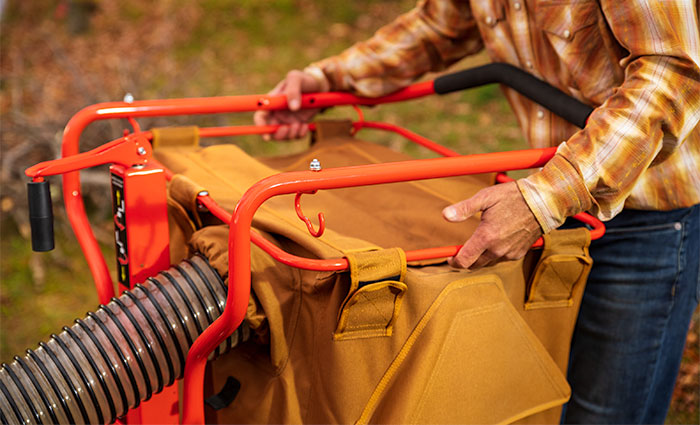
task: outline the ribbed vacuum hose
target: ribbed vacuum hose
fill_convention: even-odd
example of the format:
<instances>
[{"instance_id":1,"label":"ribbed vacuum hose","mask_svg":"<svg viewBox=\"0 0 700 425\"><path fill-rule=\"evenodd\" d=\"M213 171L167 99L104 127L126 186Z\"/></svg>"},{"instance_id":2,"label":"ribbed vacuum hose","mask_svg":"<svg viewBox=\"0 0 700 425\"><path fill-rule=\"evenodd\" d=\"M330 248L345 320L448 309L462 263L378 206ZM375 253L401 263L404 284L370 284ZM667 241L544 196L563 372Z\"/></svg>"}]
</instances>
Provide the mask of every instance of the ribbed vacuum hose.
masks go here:
<instances>
[{"instance_id":1,"label":"ribbed vacuum hose","mask_svg":"<svg viewBox=\"0 0 700 425\"><path fill-rule=\"evenodd\" d=\"M36 350L28 350L23 358L16 356L11 365L3 364L0 370L0 421L7 424L24 423L93 423L110 423L182 376L187 353L196 337L224 311L227 289L221 278L203 257L196 256L161 273L99 308L57 335L53 334L48 342L41 342ZM249 329L245 323L211 355L217 356L249 338Z\"/></svg>"}]
</instances>

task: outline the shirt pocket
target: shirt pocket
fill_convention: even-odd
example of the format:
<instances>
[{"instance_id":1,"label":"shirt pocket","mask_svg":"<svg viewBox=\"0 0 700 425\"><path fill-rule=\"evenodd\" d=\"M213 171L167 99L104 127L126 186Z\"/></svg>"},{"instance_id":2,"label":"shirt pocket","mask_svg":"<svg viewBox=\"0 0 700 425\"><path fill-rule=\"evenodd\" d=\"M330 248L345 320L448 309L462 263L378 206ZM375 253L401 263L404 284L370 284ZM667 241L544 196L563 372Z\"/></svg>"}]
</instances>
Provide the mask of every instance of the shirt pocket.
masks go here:
<instances>
[{"instance_id":1,"label":"shirt pocket","mask_svg":"<svg viewBox=\"0 0 700 425\"><path fill-rule=\"evenodd\" d=\"M503 41L511 38L508 34L508 27L505 23L505 6L501 0L487 0L485 1L471 2L472 13L477 23L483 40L487 47L492 50L497 46L501 45Z\"/></svg>"},{"instance_id":2,"label":"shirt pocket","mask_svg":"<svg viewBox=\"0 0 700 425\"><path fill-rule=\"evenodd\" d=\"M565 0L541 0L537 3L536 18L537 26L544 31L552 46L559 52L567 54L578 54L595 49L600 41L599 33L597 25L598 19L602 16L598 2L594 0L587 1Z\"/></svg>"},{"instance_id":3,"label":"shirt pocket","mask_svg":"<svg viewBox=\"0 0 700 425\"><path fill-rule=\"evenodd\" d=\"M503 3L498 0L486 0L488 1L474 2L473 1L471 6L474 17L479 23L482 26L489 28L494 28L500 23L505 20L505 8Z\"/></svg>"},{"instance_id":4,"label":"shirt pocket","mask_svg":"<svg viewBox=\"0 0 700 425\"><path fill-rule=\"evenodd\" d=\"M598 2L594 0L538 0L536 7L536 25L569 72L571 79L567 83L573 88L580 92L585 99L593 99L605 88L609 87L614 77L613 64L608 56L599 24L604 18Z\"/></svg>"}]
</instances>

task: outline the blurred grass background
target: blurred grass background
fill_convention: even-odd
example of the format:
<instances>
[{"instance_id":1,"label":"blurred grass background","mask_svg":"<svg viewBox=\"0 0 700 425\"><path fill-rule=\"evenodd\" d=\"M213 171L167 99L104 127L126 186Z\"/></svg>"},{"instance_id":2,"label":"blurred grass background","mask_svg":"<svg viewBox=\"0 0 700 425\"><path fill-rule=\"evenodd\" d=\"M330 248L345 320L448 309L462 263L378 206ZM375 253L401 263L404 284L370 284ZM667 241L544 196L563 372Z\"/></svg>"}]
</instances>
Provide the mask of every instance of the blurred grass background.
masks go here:
<instances>
[{"instance_id":1,"label":"blurred grass background","mask_svg":"<svg viewBox=\"0 0 700 425\"><path fill-rule=\"evenodd\" d=\"M140 99L267 93L289 70L340 51L352 43L369 37L378 27L414 6L414 0L358 0L354 1L294 0L171 0L149 1L51 0L33 1L12 0L2 3L0 50L0 106L2 110L0 214L0 361L7 361L97 305L89 273L61 209L60 178L52 179L57 221L57 251L37 255L29 249L23 170L36 162L57 157L60 147L60 134L68 119L81 108L97 102L119 100L128 92ZM364 110L367 119L397 123L465 154L526 147L516 122L498 88L491 86L438 98L434 97ZM698 327L695 319L668 423L698 423ZM83 187L95 230L107 258L113 258L111 207L107 172L103 169L83 174ZM251 114L141 119L142 127L179 124L215 125L250 124ZM283 143L263 142L258 136L227 139L255 155L283 154L305 149L306 141ZM81 141L84 150L120 136L126 123L92 123ZM361 136L422 158L431 154L397 137L368 131ZM327 117L355 117L351 108L336 108L325 113ZM477 65L489 61L483 54L459 63L455 68Z\"/></svg>"}]
</instances>

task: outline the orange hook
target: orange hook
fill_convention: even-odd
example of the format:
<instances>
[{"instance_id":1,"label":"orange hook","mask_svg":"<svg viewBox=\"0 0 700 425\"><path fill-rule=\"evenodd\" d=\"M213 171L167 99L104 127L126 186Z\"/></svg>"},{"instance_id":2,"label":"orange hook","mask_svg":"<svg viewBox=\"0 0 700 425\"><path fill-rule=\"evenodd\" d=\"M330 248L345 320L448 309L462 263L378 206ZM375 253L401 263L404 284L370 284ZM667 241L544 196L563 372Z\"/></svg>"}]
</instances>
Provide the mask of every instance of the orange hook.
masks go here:
<instances>
[{"instance_id":1,"label":"orange hook","mask_svg":"<svg viewBox=\"0 0 700 425\"><path fill-rule=\"evenodd\" d=\"M320 237L323 233L325 229L325 218L322 212L318 213L319 227L318 231L314 229L314 227L309 218L304 215L301 209L300 201L302 192L298 192L295 196L295 208L297 215L306 225L308 230L312 236L316 237ZM307 193L313 194L317 192L316 191Z\"/></svg>"},{"instance_id":2,"label":"orange hook","mask_svg":"<svg viewBox=\"0 0 700 425\"><path fill-rule=\"evenodd\" d=\"M350 106L354 108L358 115L358 121L353 123L353 127L351 130L351 136L354 136L363 126L365 121L364 119L364 115L362 111L358 105L354 104Z\"/></svg>"}]
</instances>

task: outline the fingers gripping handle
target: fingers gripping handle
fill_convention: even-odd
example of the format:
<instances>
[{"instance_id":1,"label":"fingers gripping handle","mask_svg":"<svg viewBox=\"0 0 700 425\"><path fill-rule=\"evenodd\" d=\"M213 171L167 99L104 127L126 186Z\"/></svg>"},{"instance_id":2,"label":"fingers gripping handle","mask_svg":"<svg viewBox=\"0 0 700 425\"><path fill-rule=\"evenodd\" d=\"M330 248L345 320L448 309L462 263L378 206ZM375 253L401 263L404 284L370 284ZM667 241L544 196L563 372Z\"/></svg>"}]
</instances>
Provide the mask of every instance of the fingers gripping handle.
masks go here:
<instances>
[{"instance_id":1,"label":"fingers gripping handle","mask_svg":"<svg viewBox=\"0 0 700 425\"><path fill-rule=\"evenodd\" d=\"M50 186L48 181L44 180L39 182L28 182L28 200L32 247L33 251L42 252L54 250L54 232L52 202L50 192Z\"/></svg>"},{"instance_id":2,"label":"fingers gripping handle","mask_svg":"<svg viewBox=\"0 0 700 425\"><path fill-rule=\"evenodd\" d=\"M437 78L434 82L434 89L436 94L445 94L492 83L498 83L506 85L532 100L547 108L556 114L581 128L585 126L587 119L594 109L532 75L514 66L503 63L493 63L486 65L457 72Z\"/></svg>"}]
</instances>

